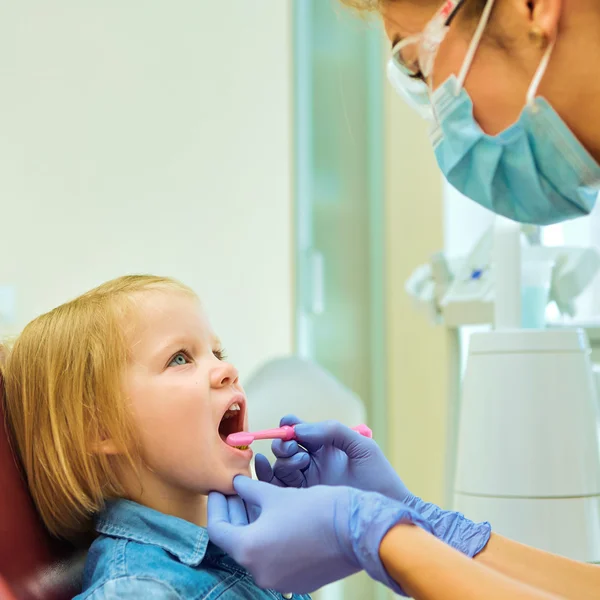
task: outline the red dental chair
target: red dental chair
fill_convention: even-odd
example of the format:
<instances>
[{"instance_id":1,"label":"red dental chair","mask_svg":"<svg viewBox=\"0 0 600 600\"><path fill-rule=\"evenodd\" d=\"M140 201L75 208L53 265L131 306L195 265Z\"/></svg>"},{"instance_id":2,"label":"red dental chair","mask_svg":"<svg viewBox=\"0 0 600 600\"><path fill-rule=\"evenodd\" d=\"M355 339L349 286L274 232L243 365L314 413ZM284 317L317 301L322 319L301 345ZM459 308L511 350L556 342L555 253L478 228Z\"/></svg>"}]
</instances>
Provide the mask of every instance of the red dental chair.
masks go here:
<instances>
[{"instance_id":1,"label":"red dental chair","mask_svg":"<svg viewBox=\"0 0 600 600\"><path fill-rule=\"evenodd\" d=\"M81 579L86 553L56 540L49 535L37 513L18 468L7 438L3 408L3 382L0 374L0 600L67 600L81 592Z\"/></svg>"}]
</instances>

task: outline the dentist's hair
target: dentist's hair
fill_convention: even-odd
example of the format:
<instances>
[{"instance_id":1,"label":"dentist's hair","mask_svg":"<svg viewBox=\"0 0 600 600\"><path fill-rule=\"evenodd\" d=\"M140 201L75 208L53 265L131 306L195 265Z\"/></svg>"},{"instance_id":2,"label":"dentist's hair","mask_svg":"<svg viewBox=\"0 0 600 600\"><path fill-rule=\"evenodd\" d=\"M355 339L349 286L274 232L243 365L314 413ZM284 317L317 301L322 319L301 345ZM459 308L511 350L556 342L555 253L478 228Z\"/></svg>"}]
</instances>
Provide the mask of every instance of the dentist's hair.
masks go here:
<instances>
[{"instance_id":1,"label":"dentist's hair","mask_svg":"<svg viewBox=\"0 0 600 600\"><path fill-rule=\"evenodd\" d=\"M37 508L49 531L58 537L73 538L89 531L93 515L103 507L105 499L124 495L118 476L121 463L136 469L139 462L138 445L123 384L123 376L129 357L128 324L135 318L136 294L153 291L174 291L197 297L191 289L172 279L147 275L133 275L112 280L38 317L28 324L11 347L0 348L0 363L5 386L4 407L8 434ZM101 441L110 439L119 450L119 456L110 456L100 450Z\"/></svg>"},{"instance_id":2,"label":"dentist's hair","mask_svg":"<svg viewBox=\"0 0 600 600\"><path fill-rule=\"evenodd\" d=\"M360 11L375 11L380 10L388 4L392 4L397 0L341 0L341 3ZM470 17L474 17L480 15L484 8L487 0L466 0L465 10L462 11ZM412 0L413 3L417 4L421 3L424 4L437 5L439 8L442 4L442 1L430 0Z\"/></svg>"},{"instance_id":3,"label":"dentist's hair","mask_svg":"<svg viewBox=\"0 0 600 600\"><path fill-rule=\"evenodd\" d=\"M342 3L353 8L360 10L365 10L370 11L379 9L382 5L384 0L341 0Z\"/></svg>"}]
</instances>

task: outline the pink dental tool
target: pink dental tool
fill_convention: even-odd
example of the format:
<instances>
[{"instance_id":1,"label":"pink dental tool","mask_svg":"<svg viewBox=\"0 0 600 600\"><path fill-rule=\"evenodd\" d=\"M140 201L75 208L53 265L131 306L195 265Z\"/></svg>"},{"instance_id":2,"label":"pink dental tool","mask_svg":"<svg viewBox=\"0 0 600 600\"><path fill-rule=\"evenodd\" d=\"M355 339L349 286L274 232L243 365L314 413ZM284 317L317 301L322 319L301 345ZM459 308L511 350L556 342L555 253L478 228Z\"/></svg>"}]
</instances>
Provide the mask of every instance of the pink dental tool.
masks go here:
<instances>
[{"instance_id":1,"label":"pink dental tool","mask_svg":"<svg viewBox=\"0 0 600 600\"><path fill-rule=\"evenodd\" d=\"M286 441L292 440L296 438L295 433L295 426L282 426L282 427L254 432L239 432L228 435L226 439L226 443L231 446L238 447L249 446L254 440L273 439L280 439ZM362 424L351 428L367 438L372 438L372 432L368 425Z\"/></svg>"}]
</instances>

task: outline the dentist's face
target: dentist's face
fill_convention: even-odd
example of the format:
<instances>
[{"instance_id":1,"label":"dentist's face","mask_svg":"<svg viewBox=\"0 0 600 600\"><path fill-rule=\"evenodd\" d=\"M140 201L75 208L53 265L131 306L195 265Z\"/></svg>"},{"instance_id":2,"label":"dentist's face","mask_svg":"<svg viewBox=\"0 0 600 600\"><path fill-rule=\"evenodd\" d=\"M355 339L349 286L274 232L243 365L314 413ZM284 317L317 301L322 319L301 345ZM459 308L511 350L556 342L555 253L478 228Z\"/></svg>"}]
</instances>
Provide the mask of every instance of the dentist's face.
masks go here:
<instances>
[{"instance_id":1,"label":"dentist's face","mask_svg":"<svg viewBox=\"0 0 600 600\"><path fill-rule=\"evenodd\" d=\"M504 130L516 121L525 105L527 91L544 54L544 48L529 35L536 28L544 33L546 40L557 39L550 62L537 92L547 100L596 160L600 161L600 123L597 98L600 91L600 66L593 59L600 50L600 7L595 3L530 0L495 0L490 18L463 86L472 100L475 119L486 133L494 135ZM466 0L459 8L439 49L433 68L432 87L437 88L452 74L458 76L486 0ZM439 0L387 0L381 11L390 47L400 39L421 32L434 14L444 3Z\"/></svg>"},{"instance_id":2,"label":"dentist's face","mask_svg":"<svg viewBox=\"0 0 600 600\"><path fill-rule=\"evenodd\" d=\"M520 58L518 69L514 69L514 60L499 46L482 40L479 46L465 82L465 87L473 101L475 117L483 130L490 134L496 134L516 121L524 105L527 89L541 58L540 52L525 52L521 49L514 49ZM437 54L433 71L432 84L433 90L443 83L451 74L458 75L478 21L478 15L467 12L467 6L459 9ZM442 4L441 2L402 2L388 2L382 11L385 29L391 45L406 37L422 32L429 21ZM528 39L525 31L524 40Z\"/></svg>"}]
</instances>

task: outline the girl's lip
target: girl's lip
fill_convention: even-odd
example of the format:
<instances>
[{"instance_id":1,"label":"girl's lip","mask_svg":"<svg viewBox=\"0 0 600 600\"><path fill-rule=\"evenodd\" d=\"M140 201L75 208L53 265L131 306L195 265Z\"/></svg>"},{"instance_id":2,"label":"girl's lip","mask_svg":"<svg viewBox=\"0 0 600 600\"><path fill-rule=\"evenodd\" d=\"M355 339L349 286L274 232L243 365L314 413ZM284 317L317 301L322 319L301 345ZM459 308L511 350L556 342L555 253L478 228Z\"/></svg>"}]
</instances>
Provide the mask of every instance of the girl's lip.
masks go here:
<instances>
[{"instance_id":1,"label":"girl's lip","mask_svg":"<svg viewBox=\"0 0 600 600\"><path fill-rule=\"evenodd\" d=\"M243 450L235 447L233 446L229 446L225 441L221 439L223 443L230 451L234 452L237 456L241 456L245 457L249 460L252 458L253 454L253 450L249 447Z\"/></svg>"}]
</instances>

